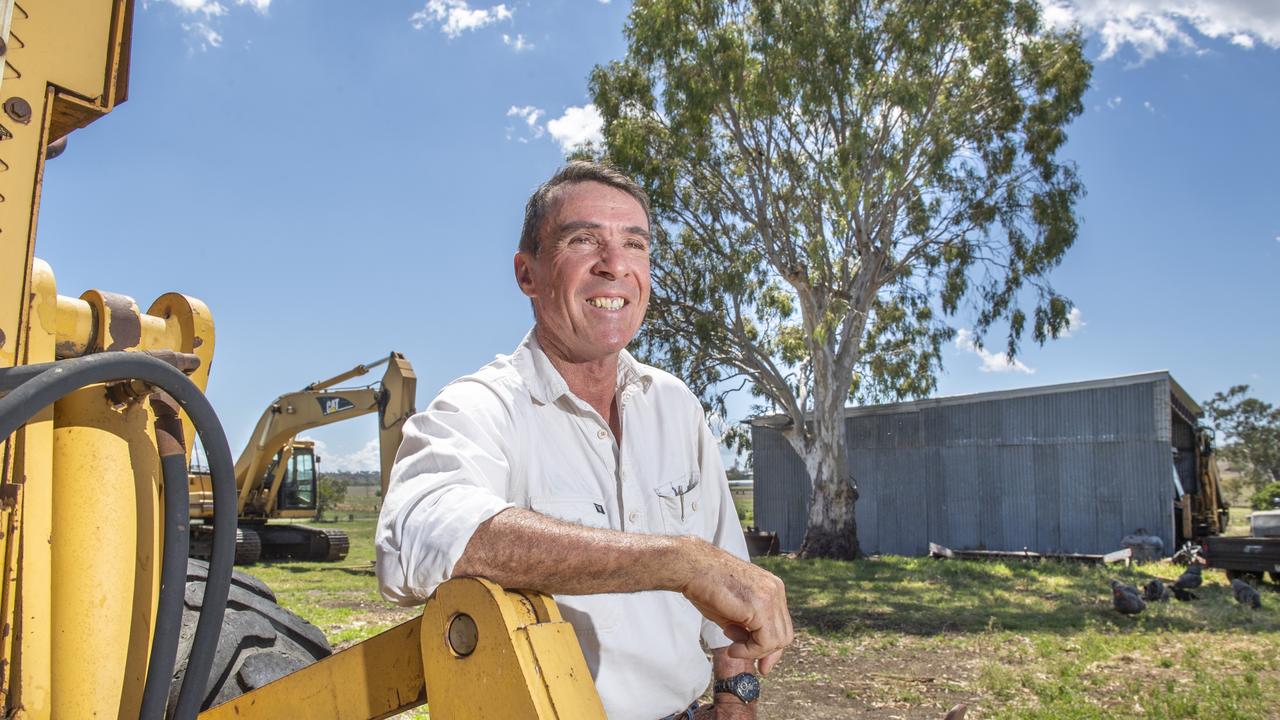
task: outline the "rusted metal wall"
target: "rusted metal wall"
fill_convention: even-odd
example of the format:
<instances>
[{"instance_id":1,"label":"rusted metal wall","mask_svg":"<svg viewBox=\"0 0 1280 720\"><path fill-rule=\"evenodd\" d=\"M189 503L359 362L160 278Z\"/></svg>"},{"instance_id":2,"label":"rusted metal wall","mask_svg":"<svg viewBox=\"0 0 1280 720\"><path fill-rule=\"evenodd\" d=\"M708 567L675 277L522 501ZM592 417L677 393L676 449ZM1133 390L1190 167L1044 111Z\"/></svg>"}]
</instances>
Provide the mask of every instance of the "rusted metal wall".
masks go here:
<instances>
[{"instance_id":1,"label":"rusted metal wall","mask_svg":"<svg viewBox=\"0 0 1280 720\"><path fill-rule=\"evenodd\" d=\"M957 549L1020 550L1043 552L1103 553L1118 549L1122 538L1140 527L1163 538L1168 552L1174 544L1172 434L1181 420L1170 421L1171 380L1165 372L1067 385L849 409L846 421L851 471L861 491L857 507L859 539L865 553L927 555L929 541ZM753 423L756 522L762 529L777 531L784 551L797 548L803 539L809 482L802 464L779 431Z\"/></svg>"}]
</instances>

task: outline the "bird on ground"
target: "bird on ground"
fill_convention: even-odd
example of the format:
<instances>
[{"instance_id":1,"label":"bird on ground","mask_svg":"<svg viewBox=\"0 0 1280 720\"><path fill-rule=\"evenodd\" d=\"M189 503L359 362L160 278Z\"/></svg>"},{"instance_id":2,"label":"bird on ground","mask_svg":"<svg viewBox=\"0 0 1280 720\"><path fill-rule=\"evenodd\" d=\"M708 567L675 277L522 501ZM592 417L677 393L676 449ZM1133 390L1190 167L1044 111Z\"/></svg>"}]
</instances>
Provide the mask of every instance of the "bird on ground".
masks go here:
<instances>
[{"instance_id":1,"label":"bird on ground","mask_svg":"<svg viewBox=\"0 0 1280 720\"><path fill-rule=\"evenodd\" d=\"M1186 590L1191 590L1199 587L1203 584L1202 566L1198 564L1192 564L1179 577L1175 582L1173 586Z\"/></svg>"},{"instance_id":2,"label":"bird on ground","mask_svg":"<svg viewBox=\"0 0 1280 720\"><path fill-rule=\"evenodd\" d=\"M1128 615L1137 614L1143 611L1146 605L1136 587L1121 583L1113 578L1110 582L1113 592L1113 605L1118 612Z\"/></svg>"},{"instance_id":3,"label":"bird on ground","mask_svg":"<svg viewBox=\"0 0 1280 720\"><path fill-rule=\"evenodd\" d=\"M1257 590L1248 583L1240 579L1236 578L1231 581L1232 591L1236 601L1242 605L1247 605L1256 610L1261 608L1261 597Z\"/></svg>"},{"instance_id":4,"label":"bird on ground","mask_svg":"<svg viewBox=\"0 0 1280 720\"><path fill-rule=\"evenodd\" d=\"M1141 591L1134 585L1122 583L1115 579L1110 580L1111 587L1115 590L1118 589L1134 595L1141 595Z\"/></svg>"},{"instance_id":5,"label":"bird on ground","mask_svg":"<svg viewBox=\"0 0 1280 720\"><path fill-rule=\"evenodd\" d=\"M1187 602L1195 600L1198 600L1198 596L1190 591L1178 586L1175 584L1167 587L1173 594L1178 601L1183 602Z\"/></svg>"},{"instance_id":6,"label":"bird on ground","mask_svg":"<svg viewBox=\"0 0 1280 720\"><path fill-rule=\"evenodd\" d=\"M1163 582L1157 579L1153 579L1144 586L1143 599L1149 602L1153 601L1160 602L1164 602L1168 600L1170 596L1169 590Z\"/></svg>"},{"instance_id":7,"label":"bird on ground","mask_svg":"<svg viewBox=\"0 0 1280 720\"><path fill-rule=\"evenodd\" d=\"M945 716L943 720L965 720L965 716L967 711L967 704L961 703L952 707Z\"/></svg>"}]
</instances>

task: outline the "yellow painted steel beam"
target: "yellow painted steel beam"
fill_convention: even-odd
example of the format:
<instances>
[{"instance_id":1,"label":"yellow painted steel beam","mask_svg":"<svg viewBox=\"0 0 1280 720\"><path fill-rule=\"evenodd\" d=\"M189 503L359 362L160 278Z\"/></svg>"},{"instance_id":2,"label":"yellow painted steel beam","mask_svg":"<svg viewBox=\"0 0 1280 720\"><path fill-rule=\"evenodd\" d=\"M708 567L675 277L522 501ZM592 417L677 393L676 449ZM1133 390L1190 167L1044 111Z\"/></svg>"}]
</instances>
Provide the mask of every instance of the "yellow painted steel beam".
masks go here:
<instances>
[{"instance_id":1,"label":"yellow painted steel beam","mask_svg":"<svg viewBox=\"0 0 1280 720\"><path fill-rule=\"evenodd\" d=\"M605 719L604 710L571 625L565 622L551 597L538 593L506 591L488 580L469 578L450 581L440 586L423 609L422 656L432 715L437 720L461 720L487 718L555 718L580 720Z\"/></svg>"},{"instance_id":2,"label":"yellow painted steel beam","mask_svg":"<svg viewBox=\"0 0 1280 720\"><path fill-rule=\"evenodd\" d=\"M502 718L553 720L604 720L604 711L571 625L563 620L552 598L538 593L507 591L484 579L464 578L444 582L428 602L421 616L258 689L203 712L199 720L247 720L288 717L295 720L356 720L384 718L428 701L433 720L487 720Z\"/></svg>"},{"instance_id":3,"label":"yellow painted steel beam","mask_svg":"<svg viewBox=\"0 0 1280 720\"><path fill-rule=\"evenodd\" d=\"M52 706L52 584L54 407L41 411L17 433L15 469L9 484L19 486L22 502L18 534L7 537L7 543L19 545L18 564L14 569L17 595L12 617L12 634L4 640L5 650L12 655L4 707L15 705L22 707L26 718L49 718ZM27 315L32 321L29 328L26 363L48 362L54 360L57 317L56 283L53 273L46 263L37 259L33 263L30 304Z\"/></svg>"},{"instance_id":4,"label":"yellow painted steel beam","mask_svg":"<svg viewBox=\"0 0 1280 720\"><path fill-rule=\"evenodd\" d=\"M36 0L13 3L5 44L3 91L0 95L0 267L0 368L24 363L25 316L46 145L106 113L125 99L132 4L129 0Z\"/></svg>"},{"instance_id":5,"label":"yellow painted steel beam","mask_svg":"<svg viewBox=\"0 0 1280 720\"><path fill-rule=\"evenodd\" d=\"M420 618L414 618L263 687L200 713L200 720L245 720L253 718L290 718L294 720L361 720L387 717L422 704L426 700L419 652Z\"/></svg>"},{"instance_id":6,"label":"yellow painted steel beam","mask_svg":"<svg viewBox=\"0 0 1280 720\"><path fill-rule=\"evenodd\" d=\"M53 360L56 314L52 274L34 258L34 242L47 144L105 114L125 99L132 6L131 0L4 0L0 36L5 48L0 95L0 368ZM10 660L0 678L5 710L16 707L25 719L51 717L51 615L53 409L45 410L11 438L0 438L0 493L20 495L23 502L14 527L22 532L5 538L6 584L14 588L0 606L6 630L0 660Z\"/></svg>"}]
</instances>

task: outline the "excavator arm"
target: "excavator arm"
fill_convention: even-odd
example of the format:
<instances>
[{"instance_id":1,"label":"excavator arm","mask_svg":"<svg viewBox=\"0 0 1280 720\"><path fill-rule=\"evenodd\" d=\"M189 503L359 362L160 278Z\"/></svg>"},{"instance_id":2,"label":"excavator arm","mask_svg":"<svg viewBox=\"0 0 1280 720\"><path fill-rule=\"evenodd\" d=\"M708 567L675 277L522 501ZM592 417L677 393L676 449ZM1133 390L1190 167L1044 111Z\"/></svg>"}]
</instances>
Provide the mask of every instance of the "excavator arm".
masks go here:
<instances>
[{"instance_id":1,"label":"excavator arm","mask_svg":"<svg viewBox=\"0 0 1280 720\"><path fill-rule=\"evenodd\" d=\"M394 352L373 363L361 365L329 379L310 384L301 390L280 396L269 405L258 421L248 443L235 465L236 482L239 490L238 514L242 515L249 511L266 516L272 513L280 483L273 477L268 491L267 470L278 453L287 452L297 435L308 430L372 413L378 414L381 469L384 490L401 436L403 422L415 412L416 376L409 361L401 353ZM373 386L348 389L333 388L337 384L362 375L384 363L387 367L380 382ZM274 472L278 477L285 464L282 460Z\"/></svg>"}]
</instances>

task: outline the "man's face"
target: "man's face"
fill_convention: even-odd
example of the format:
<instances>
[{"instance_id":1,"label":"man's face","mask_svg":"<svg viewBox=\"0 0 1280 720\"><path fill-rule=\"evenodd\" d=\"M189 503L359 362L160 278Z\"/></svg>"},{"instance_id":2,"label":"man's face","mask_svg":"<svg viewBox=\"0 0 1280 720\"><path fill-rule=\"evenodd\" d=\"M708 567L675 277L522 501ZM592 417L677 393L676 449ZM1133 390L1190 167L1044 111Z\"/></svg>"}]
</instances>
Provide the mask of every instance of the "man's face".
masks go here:
<instances>
[{"instance_id":1,"label":"man's face","mask_svg":"<svg viewBox=\"0 0 1280 720\"><path fill-rule=\"evenodd\" d=\"M547 351L570 362L585 362L602 359L623 349L639 330L650 294L648 218L640 203L625 192L597 182L582 182L560 187L554 209L540 230L540 247L536 256L518 252L515 258L516 278L523 292L532 299L543 345Z\"/></svg>"}]
</instances>

